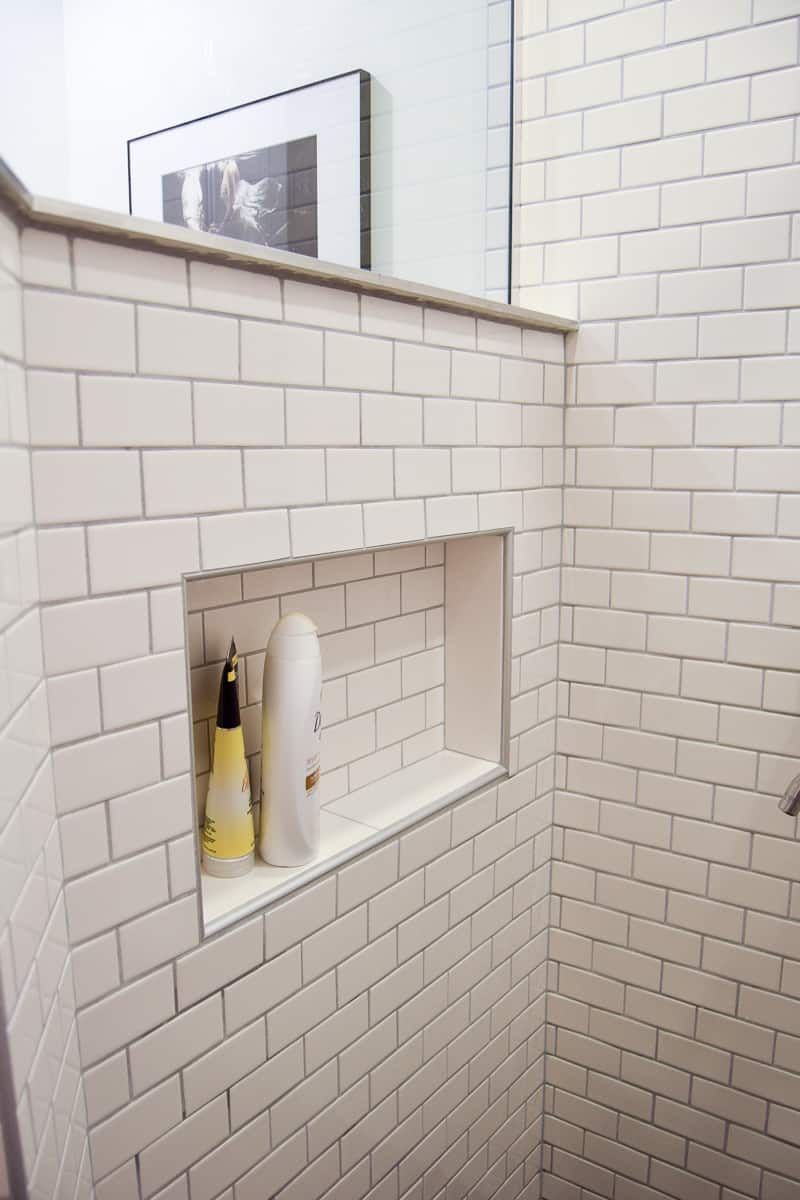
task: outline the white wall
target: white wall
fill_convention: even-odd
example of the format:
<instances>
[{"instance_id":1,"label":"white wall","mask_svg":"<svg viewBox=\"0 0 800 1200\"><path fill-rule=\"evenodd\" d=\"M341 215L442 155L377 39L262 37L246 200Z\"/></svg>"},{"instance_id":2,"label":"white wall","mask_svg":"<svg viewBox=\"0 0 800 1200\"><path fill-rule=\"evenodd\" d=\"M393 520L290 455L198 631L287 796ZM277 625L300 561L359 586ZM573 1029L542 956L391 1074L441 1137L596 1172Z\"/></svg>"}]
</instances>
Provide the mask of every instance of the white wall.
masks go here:
<instances>
[{"instance_id":1,"label":"white wall","mask_svg":"<svg viewBox=\"0 0 800 1200\"><path fill-rule=\"evenodd\" d=\"M80 1075L72 968L68 942L59 833L57 824L39 602L37 547L31 474L30 421L24 360L20 238L16 224L0 211L0 759L3 783L0 787L0 1102L9 1170L14 1184L24 1172L29 1200L90 1200L90 1169ZM3 1192L4 1166L0 1170L0 1196Z\"/></svg>"},{"instance_id":2,"label":"white wall","mask_svg":"<svg viewBox=\"0 0 800 1200\"><path fill-rule=\"evenodd\" d=\"M657 0L632 7L621 0L529 0L521 6L519 280L524 303L579 314L581 331L568 339L560 712L557 743L561 758L554 817L552 976L548 1078L554 1083L545 1124L545 1196L572 1197L580 1185L602 1196L710 1199L743 1194L773 1199L799 1194L800 854L797 823L777 810L778 796L800 766L800 403L800 246L797 114L800 104L798 0Z\"/></svg>"},{"instance_id":3,"label":"white wall","mask_svg":"<svg viewBox=\"0 0 800 1200\"><path fill-rule=\"evenodd\" d=\"M8 41L18 66L0 93L15 128L0 123L0 149L33 190L113 210L128 211L126 145L129 138L351 69L362 68L373 74L373 266L377 270L472 293L498 286L496 256L487 283L486 240L487 92L489 0L310 0L302 6L279 0L234 0L223 6L208 0L143 0L134 7L100 0L64 0L62 52L60 2L39 0L24 14L14 14ZM66 63L66 110L61 64ZM37 65L45 60L56 65L45 72ZM502 54L493 54L492 61L502 68ZM67 183L66 143L70 159Z\"/></svg>"},{"instance_id":4,"label":"white wall","mask_svg":"<svg viewBox=\"0 0 800 1200\"><path fill-rule=\"evenodd\" d=\"M52 231L27 228L23 235L24 310L33 490L39 560L41 630L69 941L97 1200L141 1200L222 1197L236 1180L236 1200L320 1200L324 1196L442 1200L443 1195L538 1200L555 702L564 339L561 335L251 272ZM377 546L513 526L510 778L437 814L286 900L199 945L180 573L356 549L369 559ZM370 669L378 656L369 635L338 643L342 668ZM0 970L5 940L26 950L26 905L5 929L0 885ZM420 645L419 619L407 611L393 631L395 649ZM87 1188L46 1190L47 1179L30 1200L90 1200ZM9 1031L12 1056L26 1062L30 1026L19 1022ZM373 738L357 715L346 736ZM48 1111L31 1083L35 1121Z\"/></svg>"},{"instance_id":5,"label":"white wall","mask_svg":"<svg viewBox=\"0 0 800 1200\"><path fill-rule=\"evenodd\" d=\"M24 4L9 0L0 0L0 48L2 52L2 69L0 73L0 154L32 192L65 197L69 189L68 146L63 31L62 0L25 0Z\"/></svg>"}]
</instances>

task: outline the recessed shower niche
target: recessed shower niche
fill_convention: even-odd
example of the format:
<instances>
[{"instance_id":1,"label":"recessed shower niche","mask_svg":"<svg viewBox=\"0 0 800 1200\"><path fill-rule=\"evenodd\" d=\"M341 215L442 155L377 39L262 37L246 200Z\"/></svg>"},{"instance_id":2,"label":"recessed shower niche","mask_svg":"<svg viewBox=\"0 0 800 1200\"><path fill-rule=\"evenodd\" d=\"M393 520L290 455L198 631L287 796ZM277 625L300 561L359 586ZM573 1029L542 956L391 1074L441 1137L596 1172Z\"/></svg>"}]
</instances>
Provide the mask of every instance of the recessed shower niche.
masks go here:
<instances>
[{"instance_id":1,"label":"recessed shower niche","mask_svg":"<svg viewBox=\"0 0 800 1200\"><path fill-rule=\"evenodd\" d=\"M185 614L189 664L194 782L199 827L202 822L211 763L220 676L231 636L238 647L241 718L253 799L259 800L261 775L261 697L265 646L276 621L288 612L303 611L318 627L322 659L321 835L319 855L311 862L295 868L270 867L257 856L255 867L241 878L214 878L200 871L205 933L213 933L370 848L431 813L506 774L508 761L511 535L501 531L309 559L298 559L185 578Z\"/></svg>"}]
</instances>

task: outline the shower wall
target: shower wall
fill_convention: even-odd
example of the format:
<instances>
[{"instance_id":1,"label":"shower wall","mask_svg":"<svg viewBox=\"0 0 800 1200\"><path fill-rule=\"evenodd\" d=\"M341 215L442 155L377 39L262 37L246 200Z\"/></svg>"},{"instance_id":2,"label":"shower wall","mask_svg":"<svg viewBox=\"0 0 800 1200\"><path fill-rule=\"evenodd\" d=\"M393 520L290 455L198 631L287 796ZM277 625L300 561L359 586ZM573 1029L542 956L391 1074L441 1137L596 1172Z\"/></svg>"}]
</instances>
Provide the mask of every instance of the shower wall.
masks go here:
<instances>
[{"instance_id":1,"label":"shower wall","mask_svg":"<svg viewBox=\"0 0 800 1200\"><path fill-rule=\"evenodd\" d=\"M31 1200L88 1196L91 1188L73 992L56 813L38 598L37 554L31 483L29 416L24 369L20 240L16 225L0 211L0 579L0 1041L0 1141L5 1134L5 1172L0 1167L0 1195L6 1172L15 1196L20 1196L23 1177L29 1181Z\"/></svg>"},{"instance_id":2,"label":"shower wall","mask_svg":"<svg viewBox=\"0 0 800 1200\"><path fill-rule=\"evenodd\" d=\"M619 0L530 0L520 6L517 253L521 302L579 316L580 333L568 339L558 770L555 818L544 1196L706 1200L744 1195L780 1200L796 1195L800 1174L800 849L795 821L776 812L777 799L800 765L800 402L800 232L798 5L792 0L676 0L632 6Z\"/></svg>"},{"instance_id":3,"label":"shower wall","mask_svg":"<svg viewBox=\"0 0 800 1200\"><path fill-rule=\"evenodd\" d=\"M2 224L9 270L4 274L10 417L17 444L3 450L3 504L28 591L10 616L3 643L16 702L6 729L18 790L3 829L3 882L13 882L0 929L8 1034L26 1174L32 1199L150 1200L362 1198L392 1200L474 1194L533 1199L539 1194L549 876L554 765L564 333L486 306L476 315L350 290L215 261L136 241L112 220L76 211L57 217L63 228ZM252 918L205 940L199 924L181 574L360 549L502 528L513 529L510 778L447 809ZM62 1101L73 1103L73 1135Z\"/></svg>"}]
</instances>

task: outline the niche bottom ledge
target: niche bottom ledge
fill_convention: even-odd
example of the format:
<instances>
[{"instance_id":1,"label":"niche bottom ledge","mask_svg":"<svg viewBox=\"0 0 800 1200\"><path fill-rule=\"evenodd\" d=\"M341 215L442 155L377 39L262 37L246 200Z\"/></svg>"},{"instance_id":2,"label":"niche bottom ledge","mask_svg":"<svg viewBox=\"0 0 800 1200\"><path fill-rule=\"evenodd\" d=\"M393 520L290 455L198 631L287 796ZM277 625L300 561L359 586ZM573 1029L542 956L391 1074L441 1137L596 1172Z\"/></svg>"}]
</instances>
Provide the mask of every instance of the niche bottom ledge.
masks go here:
<instances>
[{"instance_id":1,"label":"niche bottom ledge","mask_svg":"<svg viewBox=\"0 0 800 1200\"><path fill-rule=\"evenodd\" d=\"M321 809L320 854L311 862L295 868L272 867L256 857L256 865L245 877L222 879L202 873L202 900L205 934L212 934L253 913L353 858L427 816L506 775L506 768L497 763L449 750L442 751L329 803Z\"/></svg>"}]
</instances>

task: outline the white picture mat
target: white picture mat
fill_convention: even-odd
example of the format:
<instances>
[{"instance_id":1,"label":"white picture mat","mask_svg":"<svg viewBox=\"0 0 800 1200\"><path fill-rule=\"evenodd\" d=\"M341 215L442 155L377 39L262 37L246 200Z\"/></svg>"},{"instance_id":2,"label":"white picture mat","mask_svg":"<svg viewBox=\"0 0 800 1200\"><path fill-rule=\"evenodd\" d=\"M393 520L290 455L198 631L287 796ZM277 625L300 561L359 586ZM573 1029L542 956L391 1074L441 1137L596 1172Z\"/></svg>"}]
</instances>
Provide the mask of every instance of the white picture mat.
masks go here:
<instances>
[{"instance_id":1,"label":"white picture mat","mask_svg":"<svg viewBox=\"0 0 800 1200\"><path fill-rule=\"evenodd\" d=\"M360 209L360 72L312 85L130 142L131 211L133 215L163 221L162 177L178 170L310 136L317 138L317 210L318 258L358 268L361 264Z\"/></svg>"}]
</instances>

